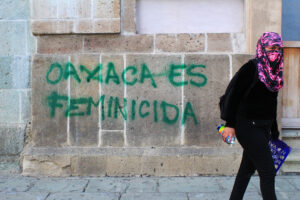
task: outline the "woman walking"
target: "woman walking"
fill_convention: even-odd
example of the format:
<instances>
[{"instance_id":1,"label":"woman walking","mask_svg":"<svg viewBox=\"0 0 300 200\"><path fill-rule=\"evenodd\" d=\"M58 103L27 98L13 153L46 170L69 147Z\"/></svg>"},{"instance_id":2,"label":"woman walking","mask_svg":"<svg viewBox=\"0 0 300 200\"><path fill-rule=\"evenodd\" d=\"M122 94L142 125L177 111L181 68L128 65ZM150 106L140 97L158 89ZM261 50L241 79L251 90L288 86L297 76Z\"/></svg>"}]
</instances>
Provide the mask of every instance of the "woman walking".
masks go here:
<instances>
[{"instance_id":1,"label":"woman walking","mask_svg":"<svg viewBox=\"0 0 300 200\"><path fill-rule=\"evenodd\" d=\"M231 195L229 200L242 200L250 179L256 169L259 173L261 194L264 200L276 200L275 187L275 170L271 152L268 145L270 137L278 140L279 134L276 118L277 112L277 98L279 89L283 87L283 48L282 39L279 34L272 32L265 32L258 41L255 58L249 61L240 68L236 81L233 92L230 96L229 103L230 110L225 112L229 112L232 117L225 119L226 125L222 136L224 141L227 136L231 137L235 136L243 148L242 160L235 181ZM246 90L248 94L245 96Z\"/></svg>"}]
</instances>

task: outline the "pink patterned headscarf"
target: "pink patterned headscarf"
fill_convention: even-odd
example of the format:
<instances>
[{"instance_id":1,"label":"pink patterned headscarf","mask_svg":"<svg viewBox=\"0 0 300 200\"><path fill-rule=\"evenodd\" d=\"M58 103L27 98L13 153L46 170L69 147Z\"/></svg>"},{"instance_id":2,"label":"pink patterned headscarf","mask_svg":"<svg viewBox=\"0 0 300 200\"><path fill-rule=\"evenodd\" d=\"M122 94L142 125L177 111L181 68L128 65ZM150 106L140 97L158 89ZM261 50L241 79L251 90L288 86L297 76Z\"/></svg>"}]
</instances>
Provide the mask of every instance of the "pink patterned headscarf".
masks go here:
<instances>
[{"instance_id":1,"label":"pink patterned headscarf","mask_svg":"<svg viewBox=\"0 0 300 200\"><path fill-rule=\"evenodd\" d=\"M279 50L266 51L265 47L270 46L278 46L282 48L283 46L282 40L281 36L277 33L271 32L265 32L260 38L257 43L256 53L255 58L257 62L259 80L263 82L270 91L275 92L282 88L283 86L283 54L282 50L277 51Z\"/></svg>"}]
</instances>

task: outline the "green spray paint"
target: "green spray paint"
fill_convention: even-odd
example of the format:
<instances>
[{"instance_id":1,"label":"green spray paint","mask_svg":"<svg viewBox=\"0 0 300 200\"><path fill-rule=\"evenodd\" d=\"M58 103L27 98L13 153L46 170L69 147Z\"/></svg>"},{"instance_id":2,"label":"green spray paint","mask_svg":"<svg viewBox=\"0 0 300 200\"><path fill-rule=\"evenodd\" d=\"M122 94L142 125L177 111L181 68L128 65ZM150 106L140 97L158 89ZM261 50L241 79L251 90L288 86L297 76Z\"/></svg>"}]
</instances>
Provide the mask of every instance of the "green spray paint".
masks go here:
<instances>
[{"instance_id":1,"label":"green spray paint","mask_svg":"<svg viewBox=\"0 0 300 200\"><path fill-rule=\"evenodd\" d=\"M52 64L51 64L49 69L46 75L46 78L47 82L53 85L56 84L60 82L63 75L63 70L62 66L58 63L57 62ZM56 80L50 80L49 75L50 77L50 75L53 71L56 67L58 70L58 75Z\"/></svg>"},{"instance_id":2,"label":"green spray paint","mask_svg":"<svg viewBox=\"0 0 300 200\"><path fill-rule=\"evenodd\" d=\"M122 107L119 102L119 98L117 97L115 97L115 107L114 114L114 118L118 118L118 110L119 110L124 120L127 120L127 100L125 97L123 103L124 112L122 111Z\"/></svg>"},{"instance_id":3,"label":"green spray paint","mask_svg":"<svg viewBox=\"0 0 300 200\"><path fill-rule=\"evenodd\" d=\"M96 65L94 69L90 70L83 65L79 65L80 73L85 74L85 79L81 80L74 65L69 62L63 65L62 65L57 62L51 64L46 74L46 82L52 85L57 84L63 80L73 79L80 84L82 80L88 83L92 80L98 81L100 83L109 84L113 83L119 85L122 81L124 85L133 86L138 83L143 84L147 81L150 81L150 83L153 88L158 88L154 78L161 78L166 77L170 84L175 87L181 87L189 84L196 87L204 87L207 83L207 77L196 69L205 69L206 65L200 65L194 64L190 65L180 64L170 64L168 70L161 73L152 73L146 64L144 63L138 68L135 66L127 66L120 75L116 72L115 65L111 62L108 63L106 67L107 68L105 82L102 76L103 70L102 64ZM92 97L83 98L75 98L69 99L69 97L64 95L58 95L57 92L52 92L47 98L50 111L50 116L54 117L57 109L62 109L66 103L65 117L71 117L76 116L81 117L85 115L87 116L91 115L92 107L98 107L101 103L101 117L104 121L106 116L110 118L118 118L119 111L124 120L128 120L127 105L127 100L124 98L124 107L120 106L119 98L110 96L107 105L107 116L105 112L105 95L102 95L95 103ZM159 108L158 105L158 101L154 100L152 104L146 100L142 100L140 104L135 100L131 100L131 120L135 120L137 116L136 113L138 107L139 117L144 118L150 115L150 112L153 112L153 121L156 122L161 121L168 124L173 124L177 122L179 117L179 108L175 105L162 101ZM196 125L198 122L191 103L187 101L182 116L182 124L185 124L190 117ZM80 107L86 104L86 112L80 111ZM169 115L171 110L175 111L175 116L171 117ZM160 109L162 114L161 118L159 118L158 109ZM185 71L185 82L182 78ZM114 114L113 111L113 103L114 105Z\"/></svg>"},{"instance_id":4,"label":"green spray paint","mask_svg":"<svg viewBox=\"0 0 300 200\"><path fill-rule=\"evenodd\" d=\"M180 77L184 76L180 73L185 69L186 69L187 66L185 65L176 65L172 64L170 66L170 70L169 75L168 77L171 84L176 87L181 86L188 84L188 81L184 81L183 83L183 81L177 82L174 80L174 78L179 76ZM176 70L181 70L180 72L176 72Z\"/></svg>"},{"instance_id":5,"label":"green spray paint","mask_svg":"<svg viewBox=\"0 0 300 200\"><path fill-rule=\"evenodd\" d=\"M92 97L89 97L88 100L88 104L87 108L86 115L90 115L91 113L91 106L93 105L94 107L98 107L101 101L101 119L103 120L105 119L104 106L105 95L101 95L103 96L100 96L97 102L94 102Z\"/></svg>"},{"instance_id":6,"label":"green spray paint","mask_svg":"<svg viewBox=\"0 0 300 200\"><path fill-rule=\"evenodd\" d=\"M139 110L139 114L141 118L143 118L147 117L150 113L149 111L144 113L142 111L144 105L149 108L150 106L150 105L149 101L145 100L144 100L140 103Z\"/></svg>"},{"instance_id":7,"label":"green spray paint","mask_svg":"<svg viewBox=\"0 0 300 200\"><path fill-rule=\"evenodd\" d=\"M200 68L206 69L206 65L199 65L193 64L188 66L184 64L170 64L168 70L161 73L152 73L146 64L142 64L140 72L136 66L129 66L124 69L120 75L121 81L116 71L115 66L111 61L107 65L107 70L104 84L110 84L111 81L118 86L122 81L124 85L133 86L137 83L144 84L147 79L149 79L153 88L157 88L157 85L155 81L154 77L159 78L166 77L170 84L171 84L175 87L179 87L190 84L196 87L204 87L207 83L207 78L204 74L199 72L195 72L195 69ZM47 83L54 85L59 83L62 79L62 77L66 80L71 77L75 79L79 84L82 81L79 76L75 67L72 63L68 62L63 66L57 62L50 65L49 69L46 74ZM97 81L102 84L103 80L102 74L103 70L102 64L99 63L93 70L89 70L88 68L83 65L79 65L80 73L86 74L85 80L88 84L92 80ZM186 71L186 81L175 81L176 77L178 78L183 77L183 72ZM52 79L50 77L56 70L57 72L56 78ZM137 75L139 71L140 75ZM192 79L189 81L187 80Z\"/></svg>"},{"instance_id":8,"label":"green spray paint","mask_svg":"<svg viewBox=\"0 0 300 200\"><path fill-rule=\"evenodd\" d=\"M192 66L191 64L187 70L187 75L191 76L195 76L201 78L202 80L202 82L197 82L193 80L190 81L191 84L197 87L202 87L206 85L207 81L207 79L205 75L201 73L199 73L193 72L193 69L198 68L206 68L206 66L204 65L195 65L193 64Z\"/></svg>"},{"instance_id":9,"label":"green spray paint","mask_svg":"<svg viewBox=\"0 0 300 200\"><path fill-rule=\"evenodd\" d=\"M154 122L158 122L157 109L157 102L155 99L153 102L153 106L154 118Z\"/></svg>"},{"instance_id":10,"label":"green spray paint","mask_svg":"<svg viewBox=\"0 0 300 200\"><path fill-rule=\"evenodd\" d=\"M76 105L80 104L78 105L82 104L86 104L88 103L88 99L86 98L74 98L76 99L72 98L74 99L70 99L70 103L69 101L65 114L66 117L77 116L84 116L85 112L75 112L71 113L72 110L76 110L79 109L79 106Z\"/></svg>"},{"instance_id":11,"label":"green spray paint","mask_svg":"<svg viewBox=\"0 0 300 200\"><path fill-rule=\"evenodd\" d=\"M109 117L113 117L111 115L112 105L113 101L113 97L112 96L109 98L108 107L108 113L107 116Z\"/></svg>"},{"instance_id":12,"label":"green spray paint","mask_svg":"<svg viewBox=\"0 0 300 200\"><path fill-rule=\"evenodd\" d=\"M162 101L160 106L161 106L163 114L163 121L168 124L173 124L177 122L179 114L179 109L176 105L170 104L164 101ZM176 113L175 117L172 119L169 118L167 113L167 109L168 107L171 108L175 109Z\"/></svg>"},{"instance_id":13,"label":"green spray paint","mask_svg":"<svg viewBox=\"0 0 300 200\"><path fill-rule=\"evenodd\" d=\"M111 62L109 62L107 66L108 68L105 81L106 85L107 83L108 85L111 78L113 82L118 85L120 84L120 80L118 75L115 69L115 67L113 63Z\"/></svg>"},{"instance_id":14,"label":"green spray paint","mask_svg":"<svg viewBox=\"0 0 300 200\"><path fill-rule=\"evenodd\" d=\"M86 72L88 76L86 77L86 81L89 82L91 81L89 80L95 80L101 83L102 83L102 73L101 75L102 66L101 64L97 64L99 65L94 69L91 71L84 66L85 65L80 65L80 71L82 72ZM98 73L98 76L95 75Z\"/></svg>"},{"instance_id":15,"label":"green spray paint","mask_svg":"<svg viewBox=\"0 0 300 200\"><path fill-rule=\"evenodd\" d=\"M131 105L131 117L132 121L135 120L136 110L135 111L136 105L136 100L132 100Z\"/></svg>"},{"instance_id":16,"label":"green spray paint","mask_svg":"<svg viewBox=\"0 0 300 200\"><path fill-rule=\"evenodd\" d=\"M105 103L106 95L100 96L98 100L94 101L92 97L88 97L70 98L65 95L59 95L56 91L52 91L47 98L50 109L50 115L52 118L55 117L57 109L61 110L62 108L66 108L64 112L63 112L65 117L73 117L75 116L80 117L87 116L91 115L92 107L96 108L101 105L102 109L101 114L101 120L105 120L105 104L108 104L107 109L108 107L107 117L112 119L112 115L113 103L114 105L114 109L113 118L117 119L120 112L124 120L126 120L129 118L128 114L127 109L130 105L127 105L127 100L125 97L123 100L124 104L122 107L120 104L119 98L117 97L110 96L107 102ZM147 100L143 100L139 103L135 100L131 100L131 117L132 121L136 119L136 106L140 107L139 108L139 118L145 118L150 115L151 107L152 105L153 116L153 120L156 124L160 118L162 122L170 125L178 122L179 114L179 108L175 105L162 100L158 108L158 101L154 100L152 104ZM190 102L187 102L182 116L182 124L185 124L188 119L192 118L195 124L198 124L197 119L194 113L192 105ZM172 110L175 111L175 115L172 117L168 116ZM162 115L159 119L158 112L159 107L160 108ZM83 107L87 110L80 110L80 106L82 109Z\"/></svg>"},{"instance_id":17,"label":"green spray paint","mask_svg":"<svg viewBox=\"0 0 300 200\"><path fill-rule=\"evenodd\" d=\"M195 124L198 124L198 122L193 110L192 104L189 102L187 102L185 107L182 119L182 124L185 124L188 116L192 117L194 121Z\"/></svg>"},{"instance_id":18,"label":"green spray paint","mask_svg":"<svg viewBox=\"0 0 300 200\"><path fill-rule=\"evenodd\" d=\"M145 78L146 79L150 79L151 80L151 84L155 89L157 86L154 79L152 74L150 70L149 69L146 64L142 64L142 66L140 78L140 83L144 83Z\"/></svg>"},{"instance_id":19,"label":"green spray paint","mask_svg":"<svg viewBox=\"0 0 300 200\"><path fill-rule=\"evenodd\" d=\"M129 70L133 71L131 73L131 75L135 75L137 72L137 68L134 66L129 66L123 70L122 74L121 78L122 76L122 82L123 80L124 84L132 86L133 84L134 86L137 81L137 78L135 78L131 81L126 80L126 77L125 79L127 71Z\"/></svg>"},{"instance_id":20,"label":"green spray paint","mask_svg":"<svg viewBox=\"0 0 300 200\"><path fill-rule=\"evenodd\" d=\"M66 80L70 77L68 76L73 76L73 77L79 84L81 81L81 79L80 79L76 70L73 64L69 62L66 65L64 73L64 79Z\"/></svg>"},{"instance_id":21,"label":"green spray paint","mask_svg":"<svg viewBox=\"0 0 300 200\"><path fill-rule=\"evenodd\" d=\"M54 117L56 113L55 114L56 108L62 108L63 106L64 105L58 102L58 101L62 100L64 101L68 101L68 96L64 96L58 95L59 94L55 91L51 92L51 95L47 97L48 104L50 108L50 116L53 117Z\"/></svg>"}]
</instances>

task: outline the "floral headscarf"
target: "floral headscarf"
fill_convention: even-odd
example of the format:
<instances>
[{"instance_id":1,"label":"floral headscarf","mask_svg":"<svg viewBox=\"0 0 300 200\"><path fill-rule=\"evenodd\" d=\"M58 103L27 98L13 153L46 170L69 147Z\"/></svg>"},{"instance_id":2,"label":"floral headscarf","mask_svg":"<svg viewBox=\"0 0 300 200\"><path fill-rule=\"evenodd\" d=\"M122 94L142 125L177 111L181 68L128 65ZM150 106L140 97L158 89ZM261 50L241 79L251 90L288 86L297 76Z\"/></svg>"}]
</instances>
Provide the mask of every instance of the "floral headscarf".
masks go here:
<instances>
[{"instance_id":1,"label":"floral headscarf","mask_svg":"<svg viewBox=\"0 0 300 200\"><path fill-rule=\"evenodd\" d=\"M282 48L283 46L282 40L281 36L277 33L271 32L265 32L260 38L257 43L256 53L255 58L257 62L259 80L263 82L269 90L273 92L277 92L279 89L283 87L283 54L282 50L277 51L279 50L266 51L265 47L270 46L278 46Z\"/></svg>"}]
</instances>

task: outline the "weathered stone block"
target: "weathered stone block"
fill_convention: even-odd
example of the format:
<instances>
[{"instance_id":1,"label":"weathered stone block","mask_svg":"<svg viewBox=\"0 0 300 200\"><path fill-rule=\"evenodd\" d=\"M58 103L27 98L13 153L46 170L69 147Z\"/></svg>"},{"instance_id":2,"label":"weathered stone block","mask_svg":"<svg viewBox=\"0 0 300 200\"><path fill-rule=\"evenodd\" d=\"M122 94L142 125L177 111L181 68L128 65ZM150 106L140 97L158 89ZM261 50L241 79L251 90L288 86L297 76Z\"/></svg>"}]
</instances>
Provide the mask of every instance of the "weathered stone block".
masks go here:
<instances>
[{"instance_id":1,"label":"weathered stone block","mask_svg":"<svg viewBox=\"0 0 300 200\"><path fill-rule=\"evenodd\" d=\"M90 19L79 19L75 21L74 26L74 32L81 33L94 33L93 26L94 28L94 20Z\"/></svg>"},{"instance_id":2,"label":"weathered stone block","mask_svg":"<svg viewBox=\"0 0 300 200\"><path fill-rule=\"evenodd\" d=\"M230 198L231 192L230 192L232 188L230 188L226 191L209 193L210 192L203 192L193 193L189 193L189 200L209 199L225 199ZM255 189L255 192L250 192L249 190L251 184L249 184L247 188L247 191L244 196L243 199L247 199L252 200L260 199L262 198L260 194L257 191L257 189ZM231 187L234 185L234 180L233 180L229 183L228 183L230 186ZM280 198L279 196L282 194L280 193L276 196ZM285 193L284 195L286 195Z\"/></svg>"},{"instance_id":3,"label":"weathered stone block","mask_svg":"<svg viewBox=\"0 0 300 200\"><path fill-rule=\"evenodd\" d=\"M176 41L176 34L157 34L156 37L156 42L155 46L157 51L160 52L160 51L165 52L175 52L179 51L176 49L178 49Z\"/></svg>"},{"instance_id":4,"label":"weathered stone block","mask_svg":"<svg viewBox=\"0 0 300 200\"><path fill-rule=\"evenodd\" d=\"M226 148L213 149L214 153L206 154L202 156L194 156L194 164L190 166L192 166L192 170L194 174L221 174L232 175L236 174L239 165L241 161L241 157L242 149L237 149L237 152L232 152L224 150L229 146L223 142L222 139L218 138L223 144L217 146L222 146ZM221 155L220 151L224 151Z\"/></svg>"},{"instance_id":5,"label":"weathered stone block","mask_svg":"<svg viewBox=\"0 0 300 200\"><path fill-rule=\"evenodd\" d=\"M102 140L101 146L108 147L120 147L124 146L124 132L123 130L119 131L115 131L103 130L101 132L101 142Z\"/></svg>"},{"instance_id":6,"label":"weathered stone block","mask_svg":"<svg viewBox=\"0 0 300 200\"><path fill-rule=\"evenodd\" d=\"M210 52L232 52L232 50L231 37L229 33L208 33L207 36L207 51Z\"/></svg>"},{"instance_id":7,"label":"weathered stone block","mask_svg":"<svg viewBox=\"0 0 300 200\"><path fill-rule=\"evenodd\" d=\"M31 9L32 7L31 14L31 18L34 19L46 19L57 18L57 2L59 2L60 1L46 0L32 0L31 3Z\"/></svg>"},{"instance_id":8,"label":"weathered stone block","mask_svg":"<svg viewBox=\"0 0 300 200\"><path fill-rule=\"evenodd\" d=\"M76 192L70 193L60 192L62 193L51 193L47 198L50 200L61 200L66 198L66 197L70 199L80 199L91 200L95 199L108 200L115 200L119 199L119 193L85 193L81 192L75 193ZM33 199L32 197L31 199Z\"/></svg>"},{"instance_id":9,"label":"weathered stone block","mask_svg":"<svg viewBox=\"0 0 300 200\"><path fill-rule=\"evenodd\" d=\"M20 162L20 156L19 154L17 155L10 156L4 155L6 156L0 156L0 174L19 174L21 173ZM2 187L0 184L0 191L4 191L2 190L6 188L4 187L10 187L9 186L7 183L10 182L11 181L5 182L5 186L4 185L3 183ZM14 182L13 184L16 186L19 186Z\"/></svg>"},{"instance_id":10,"label":"weathered stone block","mask_svg":"<svg viewBox=\"0 0 300 200\"><path fill-rule=\"evenodd\" d=\"M87 179L81 179L63 178L52 178L46 177L48 178L43 178L36 180L34 185L30 188L30 192L41 192L60 193L64 193L64 192L69 194L74 193L80 193L83 191L89 180Z\"/></svg>"},{"instance_id":11,"label":"weathered stone block","mask_svg":"<svg viewBox=\"0 0 300 200\"><path fill-rule=\"evenodd\" d=\"M151 193L151 192L155 193L158 189L158 180L156 179L145 177L147 178L131 178L131 180L129 182L129 186L127 190L126 189L126 193Z\"/></svg>"},{"instance_id":12,"label":"weathered stone block","mask_svg":"<svg viewBox=\"0 0 300 200\"><path fill-rule=\"evenodd\" d=\"M27 39L27 53L30 55L32 55L37 52L36 49L37 45L36 40L37 42L37 38L33 35L30 25L31 23L29 19L26 23Z\"/></svg>"},{"instance_id":13,"label":"weathered stone block","mask_svg":"<svg viewBox=\"0 0 300 200\"><path fill-rule=\"evenodd\" d=\"M124 0L123 3L122 10L123 8L123 27L123 31L126 33L136 33L136 1L128 0Z\"/></svg>"},{"instance_id":14,"label":"weathered stone block","mask_svg":"<svg viewBox=\"0 0 300 200\"><path fill-rule=\"evenodd\" d=\"M0 54L5 55L25 55L26 53L26 42L27 42L25 38L26 38L26 22L24 21L0 21L0 36L1 36L0 40L0 44L1 48L0 49Z\"/></svg>"},{"instance_id":15,"label":"weathered stone block","mask_svg":"<svg viewBox=\"0 0 300 200\"><path fill-rule=\"evenodd\" d=\"M153 150L153 152L149 150L144 150L141 165L141 174L145 176L197 176L205 174L225 174L229 175L235 173L237 168L236 167L240 162L240 154L236 153L241 149L237 148L228 150L227 145L224 149L222 148L217 149L209 148L186 148L180 149L164 148Z\"/></svg>"},{"instance_id":16,"label":"weathered stone block","mask_svg":"<svg viewBox=\"0 0 300 200\"><path fill-rule=\"evenodd\" d=\"M110 155L108 160L107 158L107 169L106 167L107 175L110 176L133 176L139 174L141 174L142 156L136 155L132 155L128 156L124 155L111 155Z\"/></svg>"},{"instance_id":17,"label":"weathered stone block","mask_svg":"<svg viewBox=\"0 0 300 200\"><path fill-rule=\"evenodd\" d=\"M0 110L0 121L3 123L15 123L19 122L20 115L20 111L19 92L15 90L0 90L0 103L1 101Z\"/></svg>"},{"instance_id":18,"label":"weathered stone block","mask_svg":"<svg viewBox=\"0 0 300 200\"><path fill-rule=\"evenodd\" d=\"M180 144L180 127L182 122L181 97L182 93L180 85L172 82L183 77L178 70L175 72L180 74L170 79L171 67L176 65L180 67L181 60L181 56L151 55L128 55L126 59L126 66L133 66L126 78L133 84L127 84L126 89L127 97L129 104L129 115L126 128L127 142L129 146L172 146Z\"/></svg>"},{"instance_id":19,"label":"weathered stone block","mask_svg":"<svg viewBox=\"0 0 300 200\"><path fill-rule=\"evenodd\" d=\"M103 156L80 156L72 157L71 159L72 175L74 175L79 176L77 175L84 176L102 176L106 175L107 158L104 154Z\"/></svg>"},{"instance_id":20,"label":"weathered stone block","mask_svg":"<svg viewBox=\"0 0 300 200\"><path fill-rule=\"evenodd\" d=\"M101 110L101 130L123 130L124 126L124 122L127 118L128 112L128 108L126 111L124 104L124 84L122 80L122 73L124 69L124 63L123 56L115 55L107 55L102 57L102 68L103 66L102 74L101 95L105 95L105 102L104 106Z\"/></svg>"},{"instance_id":21,"label":"weathered stone block","mask_svg":"<svg viewBox=\"0 0 300 200\"><path fill-rule=\"evenodd\" d=\"M59 34L82 33L120 33L120 1L118 0L111 1L97 0L63 0L51 3L50 1L46 1L43 5L40 0L34 0L35 5L33 7L31 25L32 32L35 34ZM46 6L50 8L44 12Z\"/></svg>"},{"instance_id":22,"label":"weathered stone block","mask_svg":"<svg viewBox=\"0 0 300 200\"><path fill-rule=\"evenodd\" d=\"M30 80L30 57L26 56L1 56L0 59L1 60L0 65L0 89L20 89L29 88Z\"/></svg>"},{"instance_id":23,"label":"weathered stone block","mask_svg":"<svg viewBox=\"0 0 300 200\"><path fill-rule=\"evenodd\" d=\"M240 68L242 66L246 63L251 59L255 57L254 56L249 54L234 54L236 55L232 55L232 76L234 76L234 75Z\"/></svg>"},{"instance_id":24,"label":"weathered stone block","mask_svg":"<svg viewBox=\"0 0 300 200\"><path fill-rule=\"evenodd\" d=\"M156 37L156 47L157 51L168 52L197 52L204 51L204 34L158 34Z\"/></svg>"},{"instance_id":25,"label":"weathered stone block","mask_svg":"<svg viewBox=\"0 0 300 200\"><path fill-rule=\"evenodd\" d=\"M82 51L83 43L83 39L81 36L73 35L72 36L68 35L61 35L59 36L40 36L37 41L37 52L43 54L60 54L75 53L79 53Z\"/></svg>"},{"instance_id":26,"label":"weathered stone block","mask_svg":"<svg viewBox=\"0 0 300 200\"><path fill-rule=\"evenodd\" d=\"M182 155L178 157L175 157L167 155L157 155L155 156L146 156L142 158L142 171L141 173L146 176L185 176L193 173L192 168L194 156L184 156Z\"/></svg>"},{"instance_id":27,"label":"weathered stone block","mask_svg":"<svg viewBox=\"0 0 300 200\"><path fill-rule=\"evenodd\" d=\"M232 33L232 40L233 52L238 53L246 53L247 51L247 44L246 37L245 33Z\"/></svg>"},{"instance_id":28,"label":"weathered stone block","mask_svg":"<svg viewBox=\"0 0 300 200\"><path fill-rule=\"evenodd\" d=\"M193 110L197 120L197 123L190 117L186 119L184 145L207 146L215 146L226 145L220 138L216 130L217 125L221 122L218 104L219 98L224 92L226 84L229 80L229 57L226 55L185 55L185 64L188 66L196 66L189 73L185 73L185 80L192 84L184 85L184 106L189 102L193 105Z\"/></svg>"},{"instance_id":29,"label":"weathered stone block","mask_svg":"<svg viewBox=\"0 0 300 200\"><path fill-rule=\"evenodd\" d=\"M12 80L12 88L18 88L23 89L30 88L30 73L31 57L29 56L14 56L10 68L11 66L11 71L13 75Z\"/></svg>"},{"instance_id":30,"label":"weathered stone block","mask_svg":"<svg viewBox=\"0 0 300 200\"><path fill-rule=\"evenodd\" d=\"M204 34L179 34L178 33L177 38L179 42L179 51L184 52L195 52L204 51Z\"/></svg>"},{"instance_id":31,"label":"weathered stone block","mask_svg":"<svg viewBox=\"0 0 300 200\"><path fill-rule=\"evenodd\" d=\"M24 192L29 190L32 186L32 182L37 179L26 177L20 177L19 175L15 176L6 176L0 175L2 176L1 181L0 188L1 194L1 198L4 199L8 199L6 198L3 198L3 194L5 193L10 194L14 194L16 195L18 193L24 194ZM11 157L5 157L7 158L11 161ZM13 198L8 198L9 199L15 199ZM15 160L19 160L17 159L12 159ZM16 155L15 157L17 157ZM24 199L23 197L22 199Z\"/></svg>"},{"instance_id":32,"label":"weathered stone block","mask_svg":"<svg viewBox=\"0 0 300 200\"><path fill-rule=\"evenodd\" d=\"M100 72L96 73L93 78L88 76L94 72L97 72L97 67L99 67L100 55L89 55L82 54L78 55L71 56L71 62L74 68L77 72L72 76L70 76L70 102L73 109L69 111L70 137L70 141L71 145L86 146L98 146L99 124L99 108L101 105L101 100L100 96L99 81L98 77ZM72 66L69 66L71 70Z\"/></svg>"},{"instance_id":33,"label":"weathered stone block","mask_svg":"<svg viewBox=\"0 0 300 200\"><path fill-rule=\"evenodd\" d=\"M95 19L94 21L93 28L93 32L96 33L120 33L120 21L119 19L105 20L99 19Z\"/></svg>"},{"instance_id":34,"label":"weathered stone block","mask_svg":"<svg viewBox=\"0 0 300 200\"><path fill-rule=\"evenodd\" d=\"M227 191L231 191L234 184L235 178L237 177L233 176L231 177L225 177L227 178L222 180L221 185L221 187ZM258 187L259 185L259 179L257 182L257 177L258 179L260 178L256 176L252 176L249 183L247 187L247 190L246 195L247 193L250 194L247 192L253 192L258 191L257 185ZM234 168L238 167L239 166L238 164L234 166ZM218 177L218 179L222 179L221 177ZM277 180L276 183L278 183Z\"/></svg>"},{"instance_id":35,"label":"weathered stone block","mask_svg":"<svg viewBox=\"0 0 300 200\"><path fill-rule=\"evenodd\" d=\"M240 163L241 153L241 147L226 148L217 148L213 147L209 148L180 148L176 147L156 148L126 148L122 147L118 148L83 148L77 147L58 148L54 147L42 148L31 147L24 150L23 171L24 175L75 176L147 176L151 175L158 176L188 176L211 175L233 175L237 170L236 166ZM98 190L99 187L88 188L87 191ZM101 189L106 190L115 189L108 186Z\"/></svg>"},{"instance_id":36,"label":"weathered stone block","mask_svg":"<svg viewBox=\"0 0 300 200\"><path fill-rule=\"evenodd\" d=\"M77 0L61 0L57 2L57 18L60 19L69 19L76 18L77 10L77 4L78 4ZM87 6L90 2L87 0L87 1ZM90 17L89 15L88 17Z\"/></svg>"},{"instance_id":37,"label":"weathered stone block","mask_svg":"<svg viewBox=\"0 0 300 200\"><path fill-rule=\"evenodd\" d=\"M188 200L188 197L183 193L153 193L147 192L149 193L124 193L124 195L122 195L122 197L124 200L137 199L150 200L154 199L171 200Z\"/></svg>"},{"instance_id":38,"label":"weathered stone block","mask_svg":"<svg viewBox=\"0 0 300 200\"><path fill-rule=\"evenodd\" d=\"M177 192L187 192L191 193L196 192L206 192L213 193L218 192L222 190L222 188L217 182L218 177L197 177L197 180L193 177L183 177L182 179L176 178L163 178L159 180L160 192L168 192L172 193Z\"/></svg>"},{"instance_id":39,"label":"weathered stone block","mask_svg":"<svg viewBox=\"0 0 300 200\"><path fill-rule=\"evenodd\" d=\"M57 56L35 55L33 59L32 70L32 97L31 101L32 113L32 132L33 142L35 146L59 146L66 145L67 139L67 119L65 115L68 99L67 80L64 78L68 76L64 69L64 67L68 61L68 56Z\"/></svg>"},{"instance_id":40,"label":"weathered stone block","mask_svg":"<svg viewBox=\"0 0 300 200\"><path fill-rule=\"evenodd\" d=\"M6 126L6 125L0 127L0 155L6 155L19 154L23 149L24 143L25 125L12 125Z\"/></svg>"},{"instance_id":41,"label":"weathered stone block","mask_svg":"<svg viewBox=\"0 0 300 200\"><path fill-rule=\"evenodd\" d=\"M24 156L22 165L23 169L22 174L25 175L30 175L37 176L41 175L54 176L70 176L72 173L70 166L71 166L71 160L69 155L55 155L55 153L54 153L50 155L52 156L46 155L33 155L35 156L28 155Z\"/></svg>"},{"instance_id":42,"label":"weathered stone block","mask_svg":"<svg viewBox=\"0 0 300 200\"><path fill-rule=\"evenodd\" d=\"M87 18L92 17L91 1L93 0L76 0L77 9L76 10L76 17L79 18Z\"/></svg>"},{"instance_id":43,"label":"weathered stone block","mask_svg":"<svg viewBox=\"0 0 300 200\"><path fill-rule=\"evenodd\" d=\"M129 181L125 179L117 178L117 179L110 177L109 179L105 178L98 178L90 181L86 189L86 192L89 193L112 193L121 193L125 192L127 187L128 187L128 183ZM105 179L107 180L102 180ZM119 181L116 181L117 180Z\"/></svg>"},{"instance_id":44,"label":"weathered stone block","mask_svg":"<svg viewBox=\"0 0 300 200\"><path fill-rule=\"evenodd\" d=\"M93 17L96 18L120 18L120 0L108 0L110 1L104 0L93 0L94 9L93 12Z\"/></svg>"},{"instance_id":45,"label":"weathered stone block","mask_svg":"<svg viewBox=\"0 0 300 200\"><path fill-rule=\"evenodd\" d=\"M73 33L74 22L70 20L61 20L49 19L47 20L31 20L31 30L33 34L62 34Z\"/></svg>"},{"instance_id":46,"label":"weathered stone block","mask_svg":"<svg viewBox=\"0 0 300 200\"><path fill-rule=\"evenodd\" d=\"M11 56L1 56L0 59L1 60L0 65L0 88L3 89L11 88L12 82L11 68L11 64L13 57Z\"/></svg>"},{"instance_id":47,"label":"weathered stone block","mask_svg":"<svg viewBox=\"0 0 300 200\"><path fill-rule=\"evenodd\" d=\"M22 91L20 92L21 104L21 110L20 115L21 119L21 123L27 123L31 121L31 95L30 90L26 90L28 91Z\"/></svg>"},{"instance_id":48,"label":"weathered stone block","mask_svg":"<svg viewBox=\"0 0 300 200\"><path fill-rule=\"evenodd\" d=\"M59 19L63 19L80 18L90 18L91 16L91 0L62 0L58 1L58 10L57 14Z\"/></svg>"},{"instance_id":49,"label":"weathered stone block","mask_svg":"<svg viewBox=\"0 0 300 200\"><path fill-rule=\"evenodd\" d=\"M112 19L114 20L96 19L83 19L81 20L76 20L75 23L74 32L77 33L119 33L120 31L120 20Z\"/></svg>"},{"instance_id":50,"label":"weathered stone block","mask_svg":"<svg viewBox=\"0 0 300 200\"><path fill-rule=\"evenodd\" d=\"M113 35L98 35L96 36L85 36L84 41L84 51L87 52L105 52L118 53L137 52L141 53L142 52L144 53L153 51L153 36L151 35L133 35L129 36Z\"/></svg>"},{"instance_id":51,"label":"weathered stone block","mask_svg":"<svg viewBox=\"0 0 300 200\"><path fill-rule=\"evenodd\" d=\"M28 0L3 0L1 1L0 2L0 18L3 19L11 19L9 20L16 19L28 19L29 17L29 4Z\"/></svg>"},{"instance_id":52,"label":"weathered stone block","mask_svg":"<svg viewBox=\"0 0 300 200\"><path fill-rule=\"evenodd\" d=\"M39 199L43 199L48 198L48 194L50 193L44 192L45 193L36 192L32 193L24 192L6 192L0 197L6 200L22 200ZM10 187L9 189L11 189Z\"/></svg>"}]
</instances>

